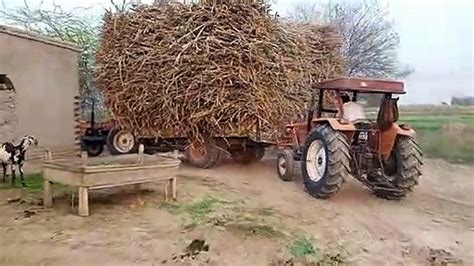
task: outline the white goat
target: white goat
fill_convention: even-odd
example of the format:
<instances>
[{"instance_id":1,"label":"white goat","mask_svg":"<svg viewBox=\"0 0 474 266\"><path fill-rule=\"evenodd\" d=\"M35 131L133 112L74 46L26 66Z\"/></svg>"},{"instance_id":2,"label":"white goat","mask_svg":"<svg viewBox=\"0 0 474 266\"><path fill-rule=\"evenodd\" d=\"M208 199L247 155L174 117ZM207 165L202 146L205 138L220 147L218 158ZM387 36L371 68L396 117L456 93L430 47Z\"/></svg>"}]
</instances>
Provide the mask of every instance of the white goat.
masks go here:
<instances>
[{"instance_id":1,"label":"white goat","mask_svg":"<svg viewBox=\"0 0 474 266\"><path fill-rule=\"evenodd\" d=\"M30 135L25 135L21 140L19 144L15 145L9 142L3 143L0 149L0 160L2 165L3 171L3 181L4 183L7 175L7 165L11 165L12 182L13 186L16 178L15 167L16 165L19 169L22 186L27 186L24 182L24 173L23 168L26 157L26 152L31 145L38 145L38 140L34 137Z\"/></svg>"}]
</instances>

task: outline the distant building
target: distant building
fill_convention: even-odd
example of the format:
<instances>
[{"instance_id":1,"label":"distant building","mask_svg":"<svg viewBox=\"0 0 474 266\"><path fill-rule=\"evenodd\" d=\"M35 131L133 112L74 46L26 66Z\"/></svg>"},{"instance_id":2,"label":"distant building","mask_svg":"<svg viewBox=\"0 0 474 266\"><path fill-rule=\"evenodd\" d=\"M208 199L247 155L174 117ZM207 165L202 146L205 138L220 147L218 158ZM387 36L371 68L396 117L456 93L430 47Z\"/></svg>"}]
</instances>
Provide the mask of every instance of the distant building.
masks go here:
<instances>
[{"instance_id":1,"label":"distant building","mask_svg":"<svg viewBox=\"0 0 474 266\"><path fill-rule=\"evenodd\" d=\"M79 95L78 58L80 49L74 45L49 39L33 33L6 26L0 25L0 74L6 74L14 86L15 90L0 90L0 142L16 140L20 138L25 134L31 134L38 138L41 146L53 149L73 148L75 141L75 134L74 97Z\"/></svg>"}]
</instances>

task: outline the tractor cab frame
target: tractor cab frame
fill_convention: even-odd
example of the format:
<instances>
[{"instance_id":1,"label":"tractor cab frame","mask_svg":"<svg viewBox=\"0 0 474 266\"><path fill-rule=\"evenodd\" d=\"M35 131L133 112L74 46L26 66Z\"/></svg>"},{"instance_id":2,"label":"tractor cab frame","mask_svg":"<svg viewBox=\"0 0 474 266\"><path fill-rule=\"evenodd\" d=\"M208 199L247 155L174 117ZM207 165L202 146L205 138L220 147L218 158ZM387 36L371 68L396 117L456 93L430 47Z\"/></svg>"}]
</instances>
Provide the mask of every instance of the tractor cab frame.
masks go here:
<instances>
[{"instance_id":1,"label":"tractor cab frame","mask_svg":"<svg viewBox=\"0 0 474 266\"><path fill-rule=\"evenodd\" d=\"M405 94L403 82L377 79L345 78L339 78L319 83L309 104L309 108L304 118L300 117L300 121L288 124L277 144L280 150L277 169L281 179L287 181L291 180L294 172L294 161L301 161L304 182L308 192L314 196L322 198L326 198L334 194L340 189L341 183L347 176L352 175L379 195L388 198L401 198L410 190L415 182L410 182L409 188L401 188L397 186L395 179L404 174L400 172L402 167L401 163L405 154L399 154L400 146L407 142L416 152L416 161L421 163L421 152L414 141L415 131L408 126L397 124L398 116L397 98L392 98L393 94ZM344 119L345 106L342 99L342 94L351 94L350 101L357 102L360 94L376 94L381 96L381 103L376 120L366 118L350 121ZM419 173L418 163L416 169Z\"/></svg>"}]
</instances>

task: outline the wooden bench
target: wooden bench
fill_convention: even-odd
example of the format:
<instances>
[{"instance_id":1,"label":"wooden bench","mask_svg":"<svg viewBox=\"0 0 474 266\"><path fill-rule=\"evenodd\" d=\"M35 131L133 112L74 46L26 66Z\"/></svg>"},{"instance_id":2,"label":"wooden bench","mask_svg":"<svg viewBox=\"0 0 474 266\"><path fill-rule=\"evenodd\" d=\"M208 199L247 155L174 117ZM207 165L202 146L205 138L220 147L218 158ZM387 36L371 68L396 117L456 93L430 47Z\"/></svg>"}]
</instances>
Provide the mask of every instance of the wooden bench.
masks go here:
<instances>
[{"instance_id":1,"label":"wooden bench","mask_svg":"<svg viewBox=\"0 0 474 266\"><path fill-rule=\"evenodd\" d=\"M78 196L79 200L78 209L79 216L89 216L89 190L108 188L129 185L138 185L146 183L165 181L165 199L167 202L170 194L173 200L176 200L177 194L176 188L177 182L176 174L180 164L180 160L169 158L149 155L145 155L143 145L140 145L138 154L111 156L88 158L86 152L83 152L80 159L62 159L54 160L50 152L46 152L46 160L43 165L44 189L44 207L51 207L53 202L52 183L58 183L76 187L78 188Z\"/></svg>"}]
</instances>

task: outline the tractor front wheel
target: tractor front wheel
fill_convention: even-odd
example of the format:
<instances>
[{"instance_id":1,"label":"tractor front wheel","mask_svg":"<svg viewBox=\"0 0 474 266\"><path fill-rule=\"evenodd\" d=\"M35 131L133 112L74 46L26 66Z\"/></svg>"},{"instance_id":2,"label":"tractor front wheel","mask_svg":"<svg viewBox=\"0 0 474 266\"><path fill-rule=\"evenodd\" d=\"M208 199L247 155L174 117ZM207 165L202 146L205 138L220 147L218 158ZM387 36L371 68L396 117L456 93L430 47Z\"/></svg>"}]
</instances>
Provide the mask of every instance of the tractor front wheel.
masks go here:
<instances>
[{"instance_id":1,"label":"tractor front wheel","mask_svg":"<svg viewBox=\"0 0 474 266\"><path fill-rule=\"evenodd\" d=\"M303 149L301 161L302 174L304 185L309 194L318 198L329 198L338 192L341 188L345 178L350 177L350 147L345 135L333 129L328 125L322 125L317 128L312 130L306 139Z\"/></svg>"},{"instance_id":2,"label":"tractor front wheel","mask_svg":"<svg viewBox=\"0 0 474 266\"><path fill-rule=\"evenodd\" d=\"M380 180L379 184L389 183L385 185L379 185L380 190L376 188L374 192L377 196L388 199L400 199L406 196L418 184L418 180L422 173L421 171L422 161L422 153L417 143L412 137L400 136L398 137L391 155L388 161L384 165L385 174L386 178Z\"/></svg>"}]
</instances>

